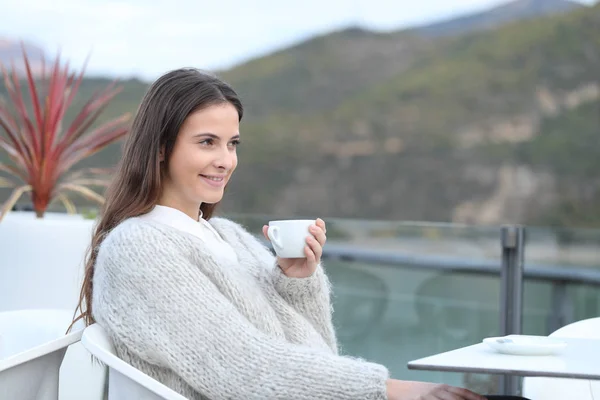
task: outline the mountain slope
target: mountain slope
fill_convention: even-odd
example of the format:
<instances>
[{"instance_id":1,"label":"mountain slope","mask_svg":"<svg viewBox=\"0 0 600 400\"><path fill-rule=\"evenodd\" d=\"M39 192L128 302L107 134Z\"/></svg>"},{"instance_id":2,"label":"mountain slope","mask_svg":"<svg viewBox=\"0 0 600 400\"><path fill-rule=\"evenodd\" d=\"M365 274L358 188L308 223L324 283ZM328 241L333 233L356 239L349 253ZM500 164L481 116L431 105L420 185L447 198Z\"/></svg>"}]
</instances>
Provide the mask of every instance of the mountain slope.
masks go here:
<instances>
[{"instance_id":1,"label":"mountain slope","mask_svg":"<svg viewBox=\"0 0 600 400\"><path fill-rule=\"evenodd\" d=\"M249 118L256 118L279 112L308 113L336 106L348 96L353 95L373 84L404 71L416 57L427 49L432 41L401 32L390 34L381 34L357 28L351 28L314 38L292 47L238 66L220 74L234 86L247 105Z\"/></svg>"},{"instance_id":2,"label":"mountain slope","mask_svg":"<svg viewBox=\"0 0 600 400\"><path fill-rule=\"evenodd\" d=\"M592 140L600 124L592 111L600 98L600 5L566 14L518 22L496 29L451 38L423 39L406 32L383 34L354 29L327 35L221 73L240 91L249 114L242 124L243 145L239 149L240 165L229 188L224 205L226 211L261 213L284 216L303 215L490 223L539 221L564 203L563 192L578 200L580 182L591 182L589 172L594 164L594 149L581 145L581 140ZM125 81L125 90L102 116L102 121L126 111L134 112L147 85L141 81ZM117 145L88 159L80 165L111 165L119 157ZM86 79L81 93L88 93L109 81ZM594 185L587 185L589 199L595 195Z\"/></svg>"},{"instance_id":3,"label":"mountain slope","mask_svg":"<svg viewBox=\"0 0 600 400\"><path fill-rule=\"evenodd\" d=\"M326 215L435 220L462 220L460 209L475 210L466 222L490 223L527 221L552 205L562 178L546 166L527 163L499 171L505 160L486 157L480 146L527 143L538 137L544 119L597 99L600 94L598 75L600 68L600 4L593 8L562 15L518 23L496 30L439 42L431 51L423 55L408 69L353 96L331 111L327 110L303 119L283 118L259 124L245 125L248 136L257 132L266 137L298 136L310 151L303 153L304 162L281 164L276 176L270 178L277 182L270 194L279 195L277 202L263 198L245 203L241 197L234 208L241 208L251 204L284 213L311 214L316 207ZM508 198L522 167L531 178L532 192L524 190L515 198ZM248 193L261 183L248 170L237 175ZM592 129L598 129L598 121L589 117L582 122ZM584 162L577 155L570 155L572 163ZM500 194L495 192L501 182L508 182Z\"/></svg>"},{"instance_id":4,"label":"mountain slope","mask_svg":"<svg viewBox=\"0 0 600 400\"><path fill-rule=\"evenodd\" d=\"M5 39L0 38L0 64L9 66L14 61L18 74L23 75L25 74L25 67L21 60L22 60L22 54L21 43L13 40ZM32 70L35 75L39 74L41 70L43 61L46 57L43 49L40 47L30 42L24 42L23 47L30 58L30 62Z\"/></svg>"},{"instance_id":5,"label":"mountain slope","mask_svg":"<svg viewBox=\"0 0 600 400\"><path fill-rule=\"evenodd\" d=\"M247 105L250 119L276 113L308 113L336 107L349 96L355 95L372 85L384 82L389 78L402 73L425 53L431 50L434 38L460 33L475 32L519 20L552 14L559 14L582 6L577 3L563 0L516 0L487 11L461 17L442 23L388 33L379 33L358 28L351 28L310 39L297 45L251 61L221 73L223 77L236 87Z\"/></svg>"},{"instance_id":6,"label":"mountain slope","mask_svg":"<svg viewBox=\"0 0 600 400\"><path fill-rule=\"evenodd\" d=\"M374 86L345 102L330 115L323 116L325 121L335 120L337 131L346 135L353 132L353 126L366 125L379 136L394 136L399 134L408 138L414 138L432 135L441 138L451 138L455 144L473 135L472 125L479 120L484 130L496 119L541 112L540 91L560 96L562 92L574 91L581 87L597 82L600 65L600 4L592 9L581 10L567 15L519 23L491 32L473 34L442 43L408 70ZM382 120L387 121L386 127L378 128Z\"/></svg>"},{"instance_id":7,"label":"mountain slope","mask_svg":"<svg viewBox=\"0 0 600 400\"><path fill-rule=\"evenodd\" d=\"M512 1L490 8L490 9L459 17L428 24L415 28L415 32L422 35L431 36L435 37L457 35L482 30L493 29L508 23L529 19L568 12L583 7L580 3L564 0L512 0Z\"/></svg>"}]
</instances>

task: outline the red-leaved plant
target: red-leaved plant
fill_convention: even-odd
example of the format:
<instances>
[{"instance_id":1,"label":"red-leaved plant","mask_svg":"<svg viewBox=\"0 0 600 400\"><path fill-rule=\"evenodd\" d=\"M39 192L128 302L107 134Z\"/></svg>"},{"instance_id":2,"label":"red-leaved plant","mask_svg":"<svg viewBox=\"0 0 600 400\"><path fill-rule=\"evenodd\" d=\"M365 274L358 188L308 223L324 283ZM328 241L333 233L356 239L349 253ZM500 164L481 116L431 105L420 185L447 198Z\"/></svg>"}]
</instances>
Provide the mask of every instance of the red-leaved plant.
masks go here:
<instances>
[{"instance_id":1,"label":"red-leaved plant","mask_svg":"<svg viewBox=\"0 0 600 400\"><path fill-rule=\"evenodd\" d=\"M90 187L106 186L108 173L106 169L90 168L71 173L70 169L76 163L124 137L128 131L129 114L125 114L90 131L92 124L109 103L122 89L113 83L94 93L67 127L63 130L63 120L66 110L70 107L82 81L85 65L79 75L70 72L67 65L62 67L59 55L47 72L45 65L41 65L41 76L35 78L28 57L22 45L25 74L25 78L21 81L13 62L10 72L2 64L2 72L11 107L4 100L0 100L0 146L8 155L13 164L0 163L0 170L21 181L17 183L12 179L0 176L0 187L14 187L13 191L0 210L0 221L24 193L30 192L34 210L38 218L42 218L51 201L60 200L69 213L75 212L75 207L68 194L76 193L101 204L104 198ZM29 110L24 93L26 88L31 105Z\"/></svg>"}]
</instances>

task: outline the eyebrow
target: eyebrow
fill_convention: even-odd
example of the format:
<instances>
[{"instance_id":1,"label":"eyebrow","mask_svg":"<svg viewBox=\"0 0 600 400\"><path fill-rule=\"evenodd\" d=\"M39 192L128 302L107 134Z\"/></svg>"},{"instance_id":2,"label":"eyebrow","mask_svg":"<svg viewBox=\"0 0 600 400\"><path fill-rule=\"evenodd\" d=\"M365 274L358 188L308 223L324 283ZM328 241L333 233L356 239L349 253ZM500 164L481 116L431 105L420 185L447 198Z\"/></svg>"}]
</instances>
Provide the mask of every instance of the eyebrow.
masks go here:
<instances>
[{"instance_id":1,"label":"eyebrow","mask_svg":"<svg viewBox=\"0 0 600 400\"><path fill-rule=\"evenodd\" d=\"M192 135L192 138L208 137L209 138L216 139L220 139L220 137L212 133L200 133ZM237 139L239 139L241 135L237 134L230 138L230 140Z\"/></svg>"}]
</instances>

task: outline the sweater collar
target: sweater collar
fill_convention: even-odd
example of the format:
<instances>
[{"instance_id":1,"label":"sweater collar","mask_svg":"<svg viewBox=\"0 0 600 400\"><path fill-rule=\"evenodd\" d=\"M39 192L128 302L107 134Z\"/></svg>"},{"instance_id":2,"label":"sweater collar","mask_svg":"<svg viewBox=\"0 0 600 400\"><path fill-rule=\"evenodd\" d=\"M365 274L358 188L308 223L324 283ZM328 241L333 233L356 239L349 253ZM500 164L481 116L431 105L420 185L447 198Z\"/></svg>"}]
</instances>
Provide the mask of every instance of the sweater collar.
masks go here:
<instances>
[{"instance_id":1,"label":"sweater collar","mask_svg":"<svg viewBox=\"0 0 600 400\"><path fill-rule=\"evenodd\" d=\"M215 235L220 239L217 233L206 224L200 223L204 221L195 220L183 212L177 209L171 207L159 205L155 205L151 211L140 217L162 223L169 226L184 232L186 232L205 240L209 239L208 235Z\"/></svg>"}]
</instances>

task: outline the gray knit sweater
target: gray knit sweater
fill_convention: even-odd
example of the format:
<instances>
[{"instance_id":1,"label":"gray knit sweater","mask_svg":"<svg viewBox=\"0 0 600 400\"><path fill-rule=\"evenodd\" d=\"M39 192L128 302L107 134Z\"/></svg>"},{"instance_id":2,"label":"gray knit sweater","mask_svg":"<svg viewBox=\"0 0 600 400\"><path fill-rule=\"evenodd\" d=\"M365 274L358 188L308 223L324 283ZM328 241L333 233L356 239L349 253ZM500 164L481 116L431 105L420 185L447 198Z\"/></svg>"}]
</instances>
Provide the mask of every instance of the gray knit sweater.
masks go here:
<instances>
[{"instance_id":1,"label":"gray knit sweater","mask_svg":"<svg viewBox=\"0 0 600 400\"><path fill-rule=\"evenodd\" d=\"M385 367L359 359L339 355L331 317L330 288L329 282L321 266L310 278L288 278L279 269L272 254L253 236L236 223L222 218L211 218L211 224L237 253L238 263L229 265L218 262L197 237L153 221L130 218L108 233L99 249L93 280L93 315L97 322L106 329L113 340L119 357L190 399L280 399L387 400L385 383L389 373Z\"/></svg>"}]
</instances>

